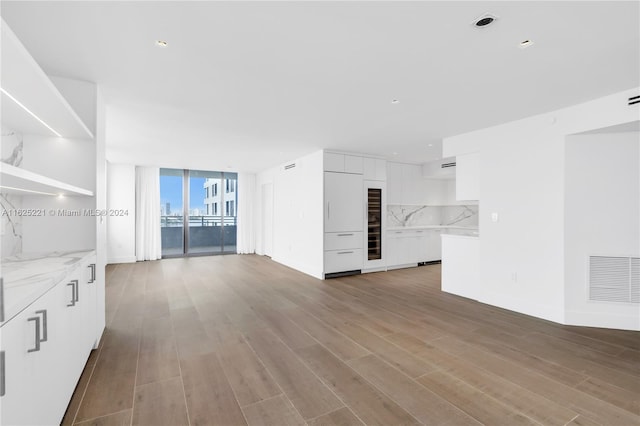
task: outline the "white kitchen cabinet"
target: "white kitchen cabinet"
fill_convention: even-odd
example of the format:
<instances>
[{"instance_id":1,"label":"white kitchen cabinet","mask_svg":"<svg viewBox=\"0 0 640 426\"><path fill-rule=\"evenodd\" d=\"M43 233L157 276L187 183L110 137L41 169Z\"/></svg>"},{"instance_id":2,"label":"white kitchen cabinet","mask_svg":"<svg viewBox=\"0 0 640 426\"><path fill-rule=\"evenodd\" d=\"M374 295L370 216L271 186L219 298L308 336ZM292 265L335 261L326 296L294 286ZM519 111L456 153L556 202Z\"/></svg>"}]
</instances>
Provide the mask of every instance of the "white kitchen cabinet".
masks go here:
<instances>
[{"instance_id":1,"label":"white kitchen cabinet","mask_svg":"<svg viewBox=\"0 0 640 426\"><path fill-rule=\"evenodd\" d=\"M365 180L386 181L387 177L387 165L386 160L373 158L368 158L366 157L362 160L364 161L363 176Z\"/></svg>"},{"instance_id":2,"label":"white kitchen cabinet","mask_svg":"<svg viewBox=\"0 0 640 426\"><path fill-rule=\"evenodd\" d=\"M441 240L441 229L430 229L425 231L425 241L426 255L422 261L430 262L437 261L441 260L441 249L442 245Z\"/></svg>"},{"instance_id":3,"label":"white kitchen cabinet","mask_svg":"<svg viewBox=\"0 0 640 426\"><path fill-rule=\"evenodd\" d=\"M325 187L325 197L324 214L325 232L362 232L364 227L363 182L361 175L342 173L325 172L325 177L324 181Z\"/></svg>"},{"instance_id":4,"label":"white kitchen cabinet","mask_svg":"<svg viewBox=\"0 0 640 426\"><path fill-rule=\"evenodd\" d=\"M480 164L479 153L479 152L456 156L456 200L480 200L480 187L479 182Z\"/></svg>"},{"instance_id":5,"label":"white kitchen cabinet","mask_svg":"<svg viewBox=\"0 0 640 426\"><path fill-rule=\"evenodd\" d=\"M421 174L421 167L417 165L407 164L402 165L402 204L407 205L418 205L425 204L424 195L425 192L423 184L424 181Z\"/></svg>"},{"instance_id":6,"label":"white kitchen cabinet","mask_svg":"<svg viewBox=\"0 0 640 426\"><path fill-rule=\"evenodd\" d=\"M4 323L0 329L2 339L0 348L4 358L0 374L4 392L0 399L0 425L57 424L61 421L96 339L95 331L96 305L96 295L94 290L87 287L90 276L88 265L95 262L95 254L88 257L63 279L16 315Z\"/></svg>"},{"instance_id":7,"label":"white kitchen cabinet","mask_svg":"<svg viewBox=\"0 0 640 426\"><path fill-rule=\"evenodd\" d=\"M328 152L324 152L324 171L355 174L363 175L364 161L362 156Z\"/></svg>"},{"instance_id":8,"label":"white kitchen cabinet","mask_svg":"<svg viewBox=\"0 0 640 426\"><path fill-rule=\"evenodd\" d=\"M353 248L351 249L345 249L325 251L325 264L324 266L325 274L354 271L362 269L362 264L363 250L360 248Z\"/></svg>"},{"instance_id":9,"label":"white kitchen cabinet","mask_svg":"<svg viewBox=\"0 0 640 426\"><path fill-rule=\"evenodd\" d=\"M387 197L387 203L391 205L399 205L403 204L403 164L399 163L387 162L387 188L388 192Z\"/></svg>"}]
</instances>

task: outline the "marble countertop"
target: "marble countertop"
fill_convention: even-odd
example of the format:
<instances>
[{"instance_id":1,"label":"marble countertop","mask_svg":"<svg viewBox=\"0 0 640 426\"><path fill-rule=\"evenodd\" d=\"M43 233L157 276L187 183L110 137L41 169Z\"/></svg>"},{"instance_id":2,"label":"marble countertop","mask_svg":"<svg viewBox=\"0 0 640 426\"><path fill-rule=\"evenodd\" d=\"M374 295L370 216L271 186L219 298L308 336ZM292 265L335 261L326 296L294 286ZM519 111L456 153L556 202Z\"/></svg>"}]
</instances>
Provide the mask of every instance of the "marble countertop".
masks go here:
<instances>
[{"instance_id":1,"label":"marble countertop","mask_svg":"<svg viewBox=\"0 0 640 426\"><path fill-rule=\"evenodd\" d=\"M3 290L5 322L15 316L40 297L80 266L85 258L95 253L95 250L82 250L61 252L24 254L2 258L1 263L1 271L3 279Z\"/></svg>"}]
</instances>

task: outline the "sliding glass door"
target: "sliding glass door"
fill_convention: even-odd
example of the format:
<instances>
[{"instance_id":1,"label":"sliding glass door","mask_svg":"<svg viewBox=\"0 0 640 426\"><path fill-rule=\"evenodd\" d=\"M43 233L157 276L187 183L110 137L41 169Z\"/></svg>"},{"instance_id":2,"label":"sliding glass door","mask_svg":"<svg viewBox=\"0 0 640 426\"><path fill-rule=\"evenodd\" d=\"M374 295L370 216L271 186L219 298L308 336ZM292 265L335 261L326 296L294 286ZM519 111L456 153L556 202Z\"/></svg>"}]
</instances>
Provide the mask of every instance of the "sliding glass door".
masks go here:
<instances>
[{"instance_id":1,"label":"sliding glass door","mask_svg":"<svg viewBox=\"0 0 640 426\"><path fill-rule=\"evenodd\" d=\"M163 228L163 257L232 253L236 253L237 197L237 173L193 170L179 170L182 187L182 205L185 206L182 213L183 224L180 230L182 234L180 250L175 249L178 239L169 240L168 236L179 231ZM167 169L161 169L161 196L164 204L165 191L163 191L163 174ZM168 180L166 192L175 191ZM167 222L163 215L163 224ZM167 242L165 251L165 238Z\"/></svg>"},{"instance_id":2,"label":"sliding glass door","mask_svg":"<svg viewBox=\"0 0 640 426\"><path fill-rule=\"evenodd\" d=\"M185 170L179 169L160 169L161 229L161 239L162 257L169 256L182 255L184 252L184 207L183 203L184 187L183 175Z\"/></svg>"}]
</instances>

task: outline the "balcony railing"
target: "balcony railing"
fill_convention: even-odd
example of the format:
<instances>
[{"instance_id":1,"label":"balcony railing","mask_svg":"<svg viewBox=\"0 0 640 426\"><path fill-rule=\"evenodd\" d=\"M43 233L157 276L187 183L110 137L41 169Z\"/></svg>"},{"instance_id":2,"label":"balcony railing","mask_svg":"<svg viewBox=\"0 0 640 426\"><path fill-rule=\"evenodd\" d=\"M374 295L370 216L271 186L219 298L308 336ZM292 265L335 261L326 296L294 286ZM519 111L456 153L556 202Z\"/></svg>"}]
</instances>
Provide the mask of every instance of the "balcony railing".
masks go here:
<instances>
[{"instance_id":1,"label":"balcony railing","mask_svg":"<svg viewBox=\"0 0 640 426\"><path fill-rule=\"evenodd\" d=\"M199 216L188 216L189 227L202 227L225 226L237 226L237 216L201 215ZM166 216L164 214L161 218L161 228L170 227L180 227L184 226L183 216Z\"/></svg>"}]
</instances>

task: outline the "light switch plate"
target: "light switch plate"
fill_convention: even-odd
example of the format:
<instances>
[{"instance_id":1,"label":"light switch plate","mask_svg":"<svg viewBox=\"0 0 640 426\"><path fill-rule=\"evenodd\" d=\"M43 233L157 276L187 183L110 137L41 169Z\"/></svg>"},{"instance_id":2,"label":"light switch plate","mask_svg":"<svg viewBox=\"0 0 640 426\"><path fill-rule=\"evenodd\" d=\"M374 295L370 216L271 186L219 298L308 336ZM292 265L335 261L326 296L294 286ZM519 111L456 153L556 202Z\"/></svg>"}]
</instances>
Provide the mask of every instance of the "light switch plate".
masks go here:
<instances>
[{"instance_id":1,"label":"light switch plate","mask_svg":"<svg viewBox=\"0 0 640 426\"><path fill-rule=\"evenodd\" d=\"M491 212L491 221L495 223L499 221L499 216L497 212L493 212L492 214Z\"/></svg>"}]
</instances>

